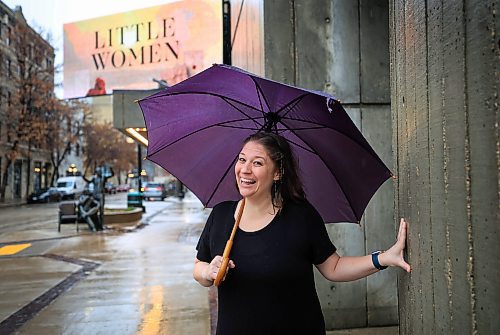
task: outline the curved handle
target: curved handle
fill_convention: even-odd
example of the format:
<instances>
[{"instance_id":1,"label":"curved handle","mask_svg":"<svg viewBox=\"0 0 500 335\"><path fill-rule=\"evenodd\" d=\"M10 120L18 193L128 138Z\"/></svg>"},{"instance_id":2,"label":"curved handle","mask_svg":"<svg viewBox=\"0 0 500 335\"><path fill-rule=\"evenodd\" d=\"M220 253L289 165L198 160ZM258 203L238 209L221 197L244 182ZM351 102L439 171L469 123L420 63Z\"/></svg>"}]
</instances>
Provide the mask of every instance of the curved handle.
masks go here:
<instances>
[{"instance_id":1,"label":"curved handle","mask_svg":"<svg viewBox=\"0 0 500 335\"><path fill-rule=\"evenodd\" d=\"M233 242L232 240L228 240L226 244L225 249L223 254L223 258L221 266L218 271L214 284L215 286L219 286L226 274L229 263L229 256L232 246Z\"/></svg>"},{"instance_id":2,"label":"curved handle","mask_svg":"<svg viewBox=\"0 0 500 335\"><path fill-rule=\"evenodd\" d=\"M226 274L228 267L229 261L229 257L233 243L234 238L242 216L245 205L245 198L243 198L239 209L238 214L229 239L226 244L223 254L223 259L215 280L214 283L215 286L219 286L224 278Z\"/></svg>"},{"instance_id":3,"label":"curved handle","mask_svg":"<svg viewBox=\"0 0 500 335\"><path fill-rule=\"evenodd\" d=\"M225 276L229 261L229 258L223 258L222 264L221 267L220 267L215 280L214 283L215 286L219 286Z\"/></svg>"}]
</instances>

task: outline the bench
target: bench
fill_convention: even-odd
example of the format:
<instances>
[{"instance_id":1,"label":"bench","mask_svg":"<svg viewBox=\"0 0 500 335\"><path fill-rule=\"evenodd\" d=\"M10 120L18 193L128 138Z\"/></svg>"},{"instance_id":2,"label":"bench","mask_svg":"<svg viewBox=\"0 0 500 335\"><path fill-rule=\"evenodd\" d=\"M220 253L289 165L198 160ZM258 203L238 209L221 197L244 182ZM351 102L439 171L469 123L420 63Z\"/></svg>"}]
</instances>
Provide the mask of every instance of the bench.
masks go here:
<instances>
[{"instance_id":1,"label":"bench","mask_svg":"<svg viewBox=\"0 0 500 335\"><path fill-rule=\"evenodd\" d=\"M79 228L78 224L79 222L77 206L77 202L73 200L74 201L63 201L59 203L59 213L58 228L58 232L62 231L61 230L61 224L66 223L74 223L76 226L76 231L79 232Z\"/></svg>"}]
</instances>

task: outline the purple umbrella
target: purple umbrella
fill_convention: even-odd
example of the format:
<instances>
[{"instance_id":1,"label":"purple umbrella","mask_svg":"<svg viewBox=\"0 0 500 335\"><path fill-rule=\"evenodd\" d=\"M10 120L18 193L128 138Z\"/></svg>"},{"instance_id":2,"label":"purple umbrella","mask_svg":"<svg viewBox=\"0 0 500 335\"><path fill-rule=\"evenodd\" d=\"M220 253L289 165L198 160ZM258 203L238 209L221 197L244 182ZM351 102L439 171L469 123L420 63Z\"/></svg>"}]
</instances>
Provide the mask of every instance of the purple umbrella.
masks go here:
<instances>
[{"instance_id":1,"label":"purple umbrella","mask_svg":"<svg viewBox=\"0 0 500 335\"><path fill-rule=\"evenodd\" d=\"M265 79L237 68L225 65L216 65L178 84L139 101L145 119L149 142L147 158L169 171L190 189L208 208L224 200L237 200L241 198L235 186L234 165L245 138L258 131L272 131L286 138L292 146L297 157L304 188L308 199L316 208L326 222L359 222L370 199L383 182L391 177L391 173L367 142L346 113L339 101L325 93L302 89Z\"/></svg>"}]
</instances>

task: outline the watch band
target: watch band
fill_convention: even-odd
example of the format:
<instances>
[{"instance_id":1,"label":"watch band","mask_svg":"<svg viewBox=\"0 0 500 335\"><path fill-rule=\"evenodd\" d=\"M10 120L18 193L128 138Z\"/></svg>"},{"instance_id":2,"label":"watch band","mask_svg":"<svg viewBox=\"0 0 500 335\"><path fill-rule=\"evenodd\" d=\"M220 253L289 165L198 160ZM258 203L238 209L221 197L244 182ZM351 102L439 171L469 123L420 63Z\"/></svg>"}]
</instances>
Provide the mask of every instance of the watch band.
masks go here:
<instances>
[{"instance_id":1,"label":"watch band","mask_svg":"<svg viewBox=\"0 0 500 335\"><path fill-rule=\"evenodd\" d=\"M378 257L382 252L383 251L374 251L376 252L372 252L371 257L372 255L372 260L374 267L378 269L379 270L383 270L387 268L387 266L381 266L379 262Z\"/></svg>"}]
</instances>

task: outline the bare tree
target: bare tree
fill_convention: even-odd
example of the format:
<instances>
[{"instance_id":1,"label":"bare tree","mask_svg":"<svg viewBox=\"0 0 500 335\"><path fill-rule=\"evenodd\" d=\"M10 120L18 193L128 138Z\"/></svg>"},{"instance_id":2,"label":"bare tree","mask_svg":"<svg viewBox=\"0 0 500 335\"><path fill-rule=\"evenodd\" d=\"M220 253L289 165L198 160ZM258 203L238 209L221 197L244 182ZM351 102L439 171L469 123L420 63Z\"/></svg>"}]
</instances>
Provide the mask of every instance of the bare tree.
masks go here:
<instances>
[{"instance_id":1,"label":"bare tree","mask_svg":"<svg viewBox=\"0 0 500 335\"><path fill-rule=\"evenodd\" d=\"M88 106L83 102L76 100L66 101L58 100L48 117L46 123L49 135L46 139L46 143L47 147L50 151L51 162L54 168L54 172L49 185L53 185L55 180L59 177L59 167L70 152L72 146L79 145L82 140L84 132L84 127L86 123L90 122L91 118Z\"/></svg>"},{"instance_id":2,"label":"bare tree","mask_svg":"<svg viewBox=\"0 0 500 335\"><path fill-rule=\"evenodd\" d=\"M89 171L95 171L96 167L106 164L112 167L115 171L115 175L117 175L121 184L120 175L121 172L130 170L134 164L135 150L135 145L126 143L125 136L117 130L113 128L110 123L100 123L86 122L83 128L85 141L84 174Z\"/></svg>"},{"instance_id":3,"label":"bare tree","mask_svg":"<svg viewBox=\"0 0 500 335\"><path fill-rule=\"evenodd\" d=\"M7 102L6 107L2 109L2 118L7 121L8 125L6 132L6 143L2 161L3 165L0 186L0 200L4 200L10 166L19 157L25 157L27 161L26 195L29 192L32 154L34 150L45 151L48 156L46 140L48 136L47 129L47 116L51 113L57 99L54 94L54 68L53 61L54 57L53 48L28 26L23 19L17 19L14 25L13 33L9 35L11 46L10 52L5 55L6 59L4 63L9 80L6 98Z\"/></svg>"}]
</instances>

